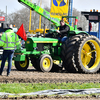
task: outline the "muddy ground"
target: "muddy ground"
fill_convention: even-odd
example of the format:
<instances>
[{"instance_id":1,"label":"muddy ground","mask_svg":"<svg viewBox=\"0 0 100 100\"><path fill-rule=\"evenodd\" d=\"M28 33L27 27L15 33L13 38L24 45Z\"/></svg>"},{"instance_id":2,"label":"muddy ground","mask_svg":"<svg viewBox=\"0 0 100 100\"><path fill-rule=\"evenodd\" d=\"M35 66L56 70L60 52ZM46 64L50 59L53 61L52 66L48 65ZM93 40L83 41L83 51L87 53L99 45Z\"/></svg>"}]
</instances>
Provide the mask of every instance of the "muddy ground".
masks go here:
<instances>
[{"instance_id":1,"label":"muddy ground","mask_svg":"<svg viewBox=\"0 0 100 100\"><path fill-rule=\"evenodd\" d=\"M95 82L93 83L97 82L100 83L100 73L93 74L89 74L75 73L59 72L51 72L47 73L47 72L45 73L36 71L34 68L35 67L30 67L25 71L19 71L14 67L12 67L11 72L9 77L6 76L7 72L6 73L7 67L5 67L4 71L2 75L1 77L0 75L0 83L15 83L13 82L22 83L41 83L39 82L45 83L43 82L48 83L56 83L61 82L59 83L63 82L67 82L65 83L72 82L82 82L80 83L89 82Z\"/></svg>"},{"instance_id":2,"label":"muddy ground","mask_svg":"<svg viewBox=\"0 0 100 100\"><path fill-rule=\"evenodd\" d=\"M91 82L95 83L96 82L100 83L100 72L95 74L90 74L74 73L68 73L64 71L62 72L51 72L47 73L39 72L34 69L34 67L30 67L25 71L19 71L13 66L11 70L10 76L8 77L6 76L7 72L6 73L7 68L6 66L3 72L2 76L0 76L0 83L50 83L67 82L65 83L72 82L78 82L80 83ZM45 100L67 100L65 99L70 100L95 100L100 99L100 98L98 98L94 96L95 97L87 97L83 98L82 96L82 98L80 97L76 98L78 97L71 97L73 98L68 97L52 98L42 98L44 97L37 98L31 97L15 98L8 98L8 100L10 99L11 100L11 99L14 100L14 99L21 100L27 100L25 99L29 100L27 99L42 100L40 99Z\"/></svg>"}]
</instances>

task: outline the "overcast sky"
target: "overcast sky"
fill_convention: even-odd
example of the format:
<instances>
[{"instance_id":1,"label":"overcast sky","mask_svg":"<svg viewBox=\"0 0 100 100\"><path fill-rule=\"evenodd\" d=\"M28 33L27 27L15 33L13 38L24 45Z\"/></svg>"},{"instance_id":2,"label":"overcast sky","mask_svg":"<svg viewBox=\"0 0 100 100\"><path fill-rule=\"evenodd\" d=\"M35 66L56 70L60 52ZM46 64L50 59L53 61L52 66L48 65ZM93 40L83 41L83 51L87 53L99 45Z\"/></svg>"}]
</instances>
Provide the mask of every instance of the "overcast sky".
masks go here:
<instances>
[{"instance_id":1,"label":"overcast sky","mask_svg":"<svg viewBox=\"0 0 100 100\"><path fill-rule=\"evenodd\" d=\"M89 10L94 9L99 10L100 13L100 0L73 0L73 7L80 11L91 11ZM6 12L6 7L7 5L7 10L8 14L18 10L24 7L25 6L21 4L17 1L19 0L1 0L0 5L0 10ZM48 3L49 8L50 6L50 1L52 0L41 0L44 1L47 3ZM32 2L36 3L37 0L32 0Z\"/></svg>"}]
</instances>

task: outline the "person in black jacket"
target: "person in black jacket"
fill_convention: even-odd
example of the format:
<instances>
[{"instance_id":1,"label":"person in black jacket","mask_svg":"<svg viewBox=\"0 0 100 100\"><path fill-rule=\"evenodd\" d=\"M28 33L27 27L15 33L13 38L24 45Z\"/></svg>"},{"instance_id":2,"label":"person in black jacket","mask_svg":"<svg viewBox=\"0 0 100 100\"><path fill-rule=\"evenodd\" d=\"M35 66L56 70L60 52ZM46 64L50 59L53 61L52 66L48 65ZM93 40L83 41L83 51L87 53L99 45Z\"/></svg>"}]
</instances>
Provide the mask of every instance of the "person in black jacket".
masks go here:
<instances>
[{"instance_id":1,"label":"person in black jacket","mask_svg":"<svg viewBox=\"0 0 100 100\"><path fill-rule=\"evenodd\" d=\"M70 32L70 27L69 26L65 24L64 20L62 20L60 21L59 32L57 29L58 35L58 41L63 43L64 42L66 41L69 30Z\"/></svg>"}]
</instances>

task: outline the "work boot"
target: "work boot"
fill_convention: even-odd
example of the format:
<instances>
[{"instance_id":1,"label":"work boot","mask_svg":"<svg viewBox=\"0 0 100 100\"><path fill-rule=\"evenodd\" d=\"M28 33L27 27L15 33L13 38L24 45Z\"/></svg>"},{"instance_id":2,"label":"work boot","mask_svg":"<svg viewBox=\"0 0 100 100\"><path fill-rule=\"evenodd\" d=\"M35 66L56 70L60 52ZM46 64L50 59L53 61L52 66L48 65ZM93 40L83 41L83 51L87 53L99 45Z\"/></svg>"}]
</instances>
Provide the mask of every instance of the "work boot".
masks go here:
<instances>
[{"instance_id":1,"label":"work boot","mask_svg":"<svg viewBox=\"0 0 100 100\"><path fill-rule=\"evenodd\" d=\"M2 73L0 73L0 76L2 76Z\"/></svg>"},{"instance_id":2,"label":"work boot","mask_svg":"<svg viewBox=\"0 0 100 100\"><path fill-rule=\"evenodd\" d=\"M2 76L2 72L0 72L0 76Z\"/></svg>"},{"instance_id":3,"label":"work boot","mask_svg":"<svg viewBox=\"0 0 100 100\"><path fill-rule=\"evenodd\" d=\"M10 76L10 73L7 73L7 76Z\"/></svg>"}]
</instances>

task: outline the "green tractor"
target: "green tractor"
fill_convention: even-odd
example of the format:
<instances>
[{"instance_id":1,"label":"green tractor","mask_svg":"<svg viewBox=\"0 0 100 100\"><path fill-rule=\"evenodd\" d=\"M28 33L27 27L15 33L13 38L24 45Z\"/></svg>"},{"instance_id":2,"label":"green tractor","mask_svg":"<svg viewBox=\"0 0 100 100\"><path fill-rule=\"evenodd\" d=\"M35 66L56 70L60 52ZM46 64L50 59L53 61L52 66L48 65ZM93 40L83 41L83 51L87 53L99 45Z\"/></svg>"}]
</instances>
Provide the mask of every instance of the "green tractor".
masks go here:
<instances>
[{"instance_id":1,"label":"green tractor","mask_svg":"<svg viewBox=\"0 0 100 100\"><path fill-rule=\"evenodd\" d=\"M55 66L54 61L59 61L61 66L60 65L61 70L64 66L65 70L66 70L71 73L75 72L84 73L97 73L95 72L99 71L100 65L100 42L98 38L87 33L83 31L79 31L77 28L77 20L78 18L73 16L72 18L75 18L75 25L73 29L73 27L69 25L70 29L69 33L68 34L68 39L62 44L63 43L58 43L57 34L55 30L49 30L49 37L29 37L25 43L25 47L24 49L16 50L15 53L14 59L16 68L21 71L25 71L28 67L29 66L29 62L30 60L32 64L35 69L39 71L48 72L53 70L57 71L59 67ZM32 3L28 0L18 0L18 2L23 4L32 10L36 12L44 17L54 24L57 28L59 25L60 19L56 18L51 18L50 16L50 12L49 12L44 9L43 9L37 5ZM69 17L64 16L67 18ZM68 25L67 22L66 24Z\"/></svg>"},{"instance_id":2,"label":"green tractor","mask_svg":"<svg viewBox=\"0 0 100 100\"><path fill-rule=\"evenodd\" d=\"M44 72L48 72L54 70L56 71L57 69L58 68L54 66L54 61L58 61L61 63L61 67L59 68L65 68L65 70L71 73L77 73L75 72L82 73L97 73L95 72L99 71L100 65L100 42L98 38L94 36L90 35L87 33L86 32L77 30L77 26L76 23L74 28L73 29L70 25L70 30L68 34L68 39L62 44L63 43L58 43L57 34L55 30L49 30L50 38L48 37L29 37L25 43L25 47L24 49L16 50L15 53L14 62L15 60L15 67L20 71L24 71L28 69L29 63L30 60L33 66L36 70ZM77 17L73 17L75 18L76 21L77 19Z\"/></svg>"}]
</instances>

